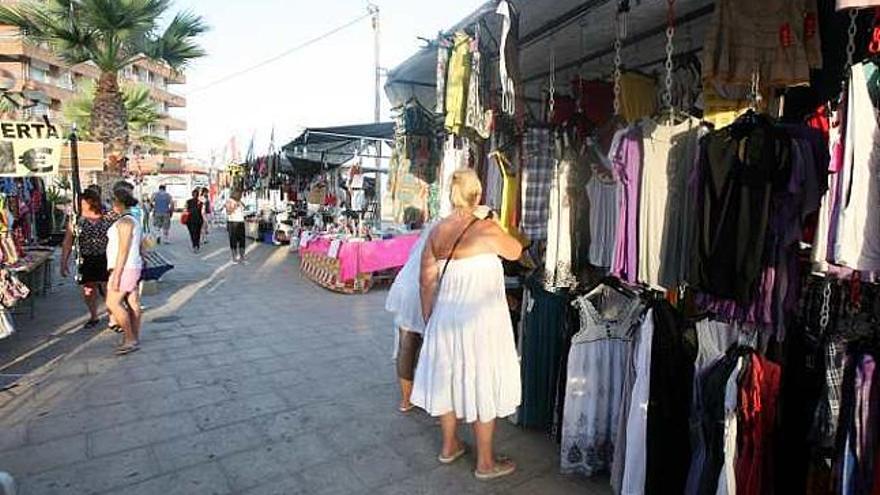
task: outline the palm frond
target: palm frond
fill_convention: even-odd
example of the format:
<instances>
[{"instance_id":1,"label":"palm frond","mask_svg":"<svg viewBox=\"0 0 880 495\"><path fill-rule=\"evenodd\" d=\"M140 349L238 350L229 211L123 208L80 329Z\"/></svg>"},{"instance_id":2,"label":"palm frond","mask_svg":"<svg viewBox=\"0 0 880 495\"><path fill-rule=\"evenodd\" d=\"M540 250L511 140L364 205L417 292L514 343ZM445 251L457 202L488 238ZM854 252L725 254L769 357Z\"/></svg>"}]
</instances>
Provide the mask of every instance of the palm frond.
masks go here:
<instances>
[{"instance_id":1,"label":"palm frond","mask_svg":"<svg viewBox=\"0 0 880 495\"><path fill-rule=\"evenodd\" d=\"M209 29L201 17L185 10L177 14L166 28L162 35L154 39L147 40L143 50L145 54L154 59L164 61L176 70L182 69L192 61L206 55L206 51L194 40Z\"/></svg>"}]
</instances>

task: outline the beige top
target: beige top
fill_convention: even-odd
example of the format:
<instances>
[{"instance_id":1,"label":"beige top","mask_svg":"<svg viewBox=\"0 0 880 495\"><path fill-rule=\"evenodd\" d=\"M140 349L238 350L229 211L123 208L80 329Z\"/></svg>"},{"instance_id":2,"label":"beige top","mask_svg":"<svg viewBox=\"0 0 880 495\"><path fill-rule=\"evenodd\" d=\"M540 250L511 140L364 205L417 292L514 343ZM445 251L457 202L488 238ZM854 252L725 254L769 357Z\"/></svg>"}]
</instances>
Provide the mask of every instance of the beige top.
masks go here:
<instances>
[{"instance_id":1,"label":"beige top","mask_svg":"<svg viewBox=\"0 0 880 495\"><path fill-rule=\"evenodd\" d=\"M880 0L837 0L836 5L836 9L839 10L855 8L864 8L869 7L880 6Z\"/></svg>"}]
</instances>

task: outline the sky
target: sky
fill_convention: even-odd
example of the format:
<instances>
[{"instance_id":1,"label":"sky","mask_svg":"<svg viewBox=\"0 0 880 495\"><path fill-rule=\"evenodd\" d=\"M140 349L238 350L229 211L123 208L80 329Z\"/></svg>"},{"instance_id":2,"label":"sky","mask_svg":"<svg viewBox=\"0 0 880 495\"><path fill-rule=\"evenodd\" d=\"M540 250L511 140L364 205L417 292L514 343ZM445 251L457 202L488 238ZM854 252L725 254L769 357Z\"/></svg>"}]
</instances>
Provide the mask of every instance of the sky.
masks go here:
<instances>
[{"instance_id":1,"label":"sky","mask_svg":"<svg viewBox=\"0 0 880 495\"><path fill-rule=\"evenodd\" d=\"M374 102L373 32L368 18L320 42L258 69L219 84L212 84L226 76L259 63L311 39L322 35L366 13L367 2L356 0L177 0L173 10L190 10L202 16L211 28L200 40L208 56L193 63L186 71L187 84L170 87L171 91L187 97L187 108L173 110L173 114L187 120L189 129L177 138L184 137L192 156L209 161L213 152L218 158L233 135L243 156L253 136L257 155L268 151L270 132L275 128L275 145L279 147L295 137L305 127L342 125L372 122ZM373 0L380 10L381 36L381 67L391 69L414 53L424 44L417 37L434 38L438 32L448 28L483 4L483 0ZM383 91L382 121L390 118L389 105Z\"/></svg>"}]
</instances>

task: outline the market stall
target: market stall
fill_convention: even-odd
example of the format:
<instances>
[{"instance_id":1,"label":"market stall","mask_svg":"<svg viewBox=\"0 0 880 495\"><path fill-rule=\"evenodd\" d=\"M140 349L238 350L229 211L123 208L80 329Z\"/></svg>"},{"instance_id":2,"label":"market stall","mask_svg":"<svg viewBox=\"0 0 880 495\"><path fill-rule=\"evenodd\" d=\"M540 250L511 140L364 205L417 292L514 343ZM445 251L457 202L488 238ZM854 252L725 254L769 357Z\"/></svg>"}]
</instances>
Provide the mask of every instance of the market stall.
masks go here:
<instances>
[{"instance_id":1,"label":"market stall","mask_svg":"<svg viewBox=\"0 0 880 495\"><path fill-rule=\"evenodd\" d=\"M392 238L367 241L358 239L344 239L321 236L313 239L306 237L300 242L300 266L303 274L315 283L333 291L351 294L368 292L372 285L374 274L402 267L405 263L413 246L418 241L418 234L409 234Z\"/></svg>"},{"instance_id":2,"label":"market stall","mask_svg":"<svg viewBox=\"0 0 880 495\"><path fill-rule=\"evenodd\" d=\"M546 0L500 1L487 3L388 74L386 91L398 113L390 180L395 218L415 210L424 218L442 217L451 210L445 195L452 172L461 167L475 168L484 182L484 203L494 207L504 229L526 240L532 270L522 277L521 321L516 330L522 368L522 403L515 420L524 427L546 431L558 444L561 473L609 477L616 493L867 493L878 488L880 434L861 434L865 419L880 415L880 389L864 384L879 379L877 310L880 305L879 189L875 187L878 138L877 55L880 51L880 11L859 8L876 2L845 1L671 0L660 2ZM525 261L507 268L510 276L529 270Z\"/></svg>"},{"instance_id":3,"label":"market stall","mask_svg":"<svg viewBox=\"0 0 880 495\"><path fill-rule=\"evenodd\" d=\"M394 123L381 123L323 128L311 128L283 147L299 178L290 194L297 199L298 207L289 213L293 227L292 234L298 248L301 271L310 280L331 290L347 293L362 293L368 291L377 280L393 277L394 272L404 265L418 234L408 233L408 229L395 229L384 226L381 221L381 174L388 172L383 167L369 166L369 162L380 163L387 159L382 153L394 140Z\"/></svg>"}]
</instances>

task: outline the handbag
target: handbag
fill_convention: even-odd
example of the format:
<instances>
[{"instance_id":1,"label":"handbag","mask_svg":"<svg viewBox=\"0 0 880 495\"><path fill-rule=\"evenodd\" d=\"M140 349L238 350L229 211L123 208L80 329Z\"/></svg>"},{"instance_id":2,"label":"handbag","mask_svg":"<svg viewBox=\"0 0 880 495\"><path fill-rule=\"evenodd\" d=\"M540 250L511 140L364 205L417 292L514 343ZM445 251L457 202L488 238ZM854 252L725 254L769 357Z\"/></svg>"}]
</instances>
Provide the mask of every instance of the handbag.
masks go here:
<instances>
[{"instance_id":1,"label":"handbag","mask_svg":"<svg viewBox=\"0 0 880 495\"><path fill-rule=\"evenodd\" d=\"M188 210L184 210L181 215L180 219L180 223L183 225L187 225L189 221L190 217L190 213Z\"/></svg>"}]
</instances>

